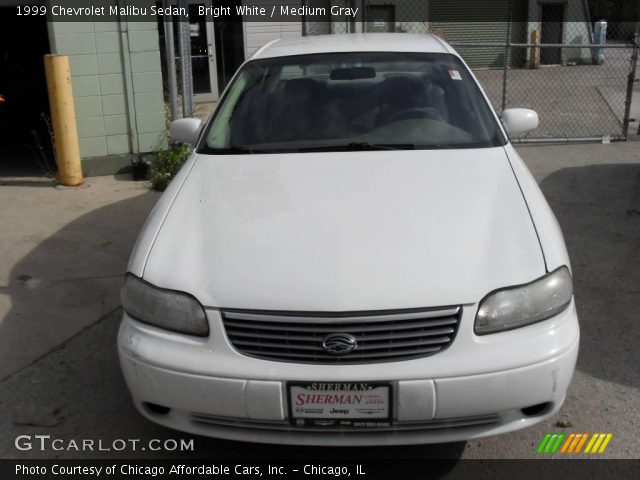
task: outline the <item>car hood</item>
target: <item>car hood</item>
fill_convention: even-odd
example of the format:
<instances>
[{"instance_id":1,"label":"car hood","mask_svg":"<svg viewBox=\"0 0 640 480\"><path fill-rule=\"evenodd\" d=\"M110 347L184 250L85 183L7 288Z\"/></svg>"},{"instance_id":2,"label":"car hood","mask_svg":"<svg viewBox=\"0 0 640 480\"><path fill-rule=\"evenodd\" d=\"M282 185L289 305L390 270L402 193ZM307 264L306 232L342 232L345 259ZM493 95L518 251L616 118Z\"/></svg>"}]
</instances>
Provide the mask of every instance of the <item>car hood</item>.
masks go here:
<instances>
[{"instance_id":1,"label":"car hood","mask_svg":"<svg viewBox=\"0 0 640 480\"><path fill-rule=\"evenodd\" d=\"M272 310L322 311L349 311L441 306L474 303L496 288L528 282L545 273L544 259L530 215L503 148L480 149L213 156L199 155L169 210L147 258L143 278L156 285L193 294L204 306Z\"/></svg>"}]
</instances>

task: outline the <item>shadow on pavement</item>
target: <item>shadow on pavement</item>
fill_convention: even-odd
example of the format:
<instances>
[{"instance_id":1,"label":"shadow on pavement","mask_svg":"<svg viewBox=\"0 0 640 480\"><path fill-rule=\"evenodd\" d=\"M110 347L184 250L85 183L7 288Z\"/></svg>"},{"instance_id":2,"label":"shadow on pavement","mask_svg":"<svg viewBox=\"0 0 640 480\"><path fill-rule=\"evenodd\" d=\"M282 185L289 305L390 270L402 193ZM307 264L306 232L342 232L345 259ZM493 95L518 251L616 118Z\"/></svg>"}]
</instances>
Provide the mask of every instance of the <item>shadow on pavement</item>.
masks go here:
<instances>
[{"instance_id":1,"label":"shadow on pavement","mask_svg":"<svg viewBox=\"0 0 640 480\"><path fill-rule=\"evenodd\" d=\"M60 451L18 451L14 446L14 437L23 434L46 434L67 440L94 439L110 447L114 439L141 439L141 445L152 439L191 439L189 435L163 428L146 420L135 411L120 372L116 351L116 337L121 315L120 308L99 307L104 300L117 298L122 275L138 232L157 197L149 193L98 209L77 219L43 242L18 263L12 271L9 287L4 290L10 295L12 309L0 325L0 344L3 337L16 339L10 351L28 350L37 337L55 335L63 323L70 334L51 345L59 345L28 365L15 369L0 382L0 427L4 431L0 445L0 458L137 458L292 459L426 459L435 458L454 459L441 465L443 475L453 467L465 448L465 443L405 447L359 448L304 447L250 444L195 437L195 450L183 452L118 451L87 451L66 450ZM66 318L64 312L85 312L91 320Z\"/></svg>"},{"instance_id":2,"label":"shadow on pavement","mask_svg":"<svg viewBox=\"0 0 640 480\"><path fill-rule=\"evenodd\" d=\"M563 230L573 269L575 294L581 328L581 344L577 368L585 373L604 380L639 388L640 382L637 367L640 362L640 329L638 325L638 303L640 299L640 164L587 166L562 169L546 177L541 183L541 188L554 211Z\"/></svg>"}]
</instances>

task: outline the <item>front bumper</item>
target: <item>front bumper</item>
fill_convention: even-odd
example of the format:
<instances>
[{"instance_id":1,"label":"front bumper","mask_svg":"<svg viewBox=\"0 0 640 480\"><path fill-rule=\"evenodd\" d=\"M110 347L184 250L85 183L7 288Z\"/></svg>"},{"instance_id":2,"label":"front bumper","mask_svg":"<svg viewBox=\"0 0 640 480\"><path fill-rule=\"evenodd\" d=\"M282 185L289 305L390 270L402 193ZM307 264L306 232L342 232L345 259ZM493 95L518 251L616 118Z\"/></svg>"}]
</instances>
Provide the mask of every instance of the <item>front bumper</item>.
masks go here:
<instances>
[{"instance_id":1,"label":"front bumper","mask_svg":"<svg viewBox=\"0 0 640 480\"><path fill-rule=\"evenodd\" d=\"M317 445L380 445L452 442L509 432L532 425L557 412L562 405L576 362L579 340L579 329L574 304L551 320L512 331L480 337L472 334L476 306L464 307L458 336L448 349L433 356L415 360L369 365L315 365L284 363L254 359L238 354L227 341L217 309L207 311L211 327L211 337L201 339L172 333L135 321L125 314L119 333L119 352L121 367L137 408L148 419L168 427L196 434L246 441ZM289 423L286 381L315 381L389 382L392 386L393 427L366 430L297 428ZM171 409L166 413L148 404L160 405Z\"/></svg>"}]
</instances>

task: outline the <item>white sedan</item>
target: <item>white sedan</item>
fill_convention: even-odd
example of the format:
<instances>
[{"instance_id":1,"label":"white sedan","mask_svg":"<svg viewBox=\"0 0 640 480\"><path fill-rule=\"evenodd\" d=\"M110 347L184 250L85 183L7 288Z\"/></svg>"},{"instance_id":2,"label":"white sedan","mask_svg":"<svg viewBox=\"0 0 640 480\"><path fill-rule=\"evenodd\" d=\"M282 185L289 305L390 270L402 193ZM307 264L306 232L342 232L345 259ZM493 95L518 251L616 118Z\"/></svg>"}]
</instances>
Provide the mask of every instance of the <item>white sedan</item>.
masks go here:
<instances>
[{"instance_id":1,"label":"white sedan","mask_svg":"<svg viewBox=\"0 0 640 480\"><path fill-rule=\"evenodd\" d=\"M439 38L427 35L376 34L314 37L270 43L241 66L206 126L194 119L177 120L171 127L173 139L193 145L193 153L154 208L134 248L122 290L124 314L118 340L120 364L137 409L153 422L191 433L236 440L313 445L383 445L456 441L515 431L546 419L561 409L575 366L580 337L569 260L558 223L529 171L507 138L537 128L538 118L532 110L510 109L497 116L472 73L455 51Z\"/></svg>"}]
</instances>

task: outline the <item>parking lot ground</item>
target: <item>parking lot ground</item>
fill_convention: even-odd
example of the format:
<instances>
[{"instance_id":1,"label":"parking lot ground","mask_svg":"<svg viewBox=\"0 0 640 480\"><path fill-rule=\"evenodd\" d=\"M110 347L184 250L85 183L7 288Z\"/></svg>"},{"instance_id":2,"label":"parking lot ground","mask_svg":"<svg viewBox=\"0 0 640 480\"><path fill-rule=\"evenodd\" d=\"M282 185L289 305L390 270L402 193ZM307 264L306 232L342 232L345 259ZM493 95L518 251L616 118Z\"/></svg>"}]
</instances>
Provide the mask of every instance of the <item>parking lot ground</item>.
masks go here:
<instances>
[{"instance_id":1,"label":"parking lot ground","mask_svg":"<svg viewBox=\"0 0 640 480\"><path fill-rule=\"evenodd\" d=\"M502 436L452 444L385 448L310 448L244 444L190 436L154 425L136 414L118 368L115 344L120 313L118 289L133 242L158 194L149 190L146 182L135 182L126 177L91 177L81 188L55 188L45 179L0 179L0 341L0 458L127 458L310 459L538 458L536 447L546 432L613 432L613 438L602 458L640 458L640 374L640 326L637 313L640 300L640 142L522 147L518 149L539 182L564 231L573 266L576 300L582 328L581 347L576 372L561 414L530 429ZM150 439L194 439L194 451L141 451L16 450L14 438L22 434L42 434L67 440L99 439L109 446L114 439L140 439L143 446Z\"/></svg>"}]
</instances>

